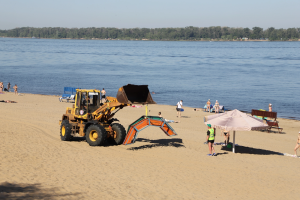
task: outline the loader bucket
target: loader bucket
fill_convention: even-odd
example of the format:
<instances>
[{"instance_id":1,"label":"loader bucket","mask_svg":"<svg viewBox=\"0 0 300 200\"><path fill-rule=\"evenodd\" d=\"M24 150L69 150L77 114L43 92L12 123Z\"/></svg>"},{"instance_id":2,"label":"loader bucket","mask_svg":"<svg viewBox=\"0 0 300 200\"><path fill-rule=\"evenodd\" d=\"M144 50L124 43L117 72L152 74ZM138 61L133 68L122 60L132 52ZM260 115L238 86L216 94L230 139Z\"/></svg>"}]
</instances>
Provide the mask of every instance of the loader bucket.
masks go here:
<instances>
[{"instance_id":1,"label":"loader bucket","mask_svg":"<svg viewBox=\"0 0 300 200\"><path fill-rule=\"evenodd\" d=\"M129 84L127 85L122 87L118 89L117 98L118 102L128 104L156 104L155 100L154 102L148 88L148 85L133 85Z\"/></svg>"}]
</instances>

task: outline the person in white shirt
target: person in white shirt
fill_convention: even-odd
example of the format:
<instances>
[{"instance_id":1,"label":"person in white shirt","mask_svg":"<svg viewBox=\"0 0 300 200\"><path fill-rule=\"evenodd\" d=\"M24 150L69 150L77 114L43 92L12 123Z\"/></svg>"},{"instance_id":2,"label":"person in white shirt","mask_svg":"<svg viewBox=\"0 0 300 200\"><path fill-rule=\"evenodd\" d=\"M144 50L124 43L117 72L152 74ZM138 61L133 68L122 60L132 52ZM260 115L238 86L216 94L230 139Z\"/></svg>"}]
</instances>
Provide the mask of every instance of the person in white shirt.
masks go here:
<instances>
[{"instance_id":1,"label":"person in white shirt","mask_svg":"<svg viewBox=\"0 0 300 200\"><path fill-rule=\"evenodd\" d=\"M180 119L181 115L181 110L183 103L183 102L181 99L177 104L177 109L176 107L177 113L177 117L179 117Z\"/></svg>"}]
</instances>

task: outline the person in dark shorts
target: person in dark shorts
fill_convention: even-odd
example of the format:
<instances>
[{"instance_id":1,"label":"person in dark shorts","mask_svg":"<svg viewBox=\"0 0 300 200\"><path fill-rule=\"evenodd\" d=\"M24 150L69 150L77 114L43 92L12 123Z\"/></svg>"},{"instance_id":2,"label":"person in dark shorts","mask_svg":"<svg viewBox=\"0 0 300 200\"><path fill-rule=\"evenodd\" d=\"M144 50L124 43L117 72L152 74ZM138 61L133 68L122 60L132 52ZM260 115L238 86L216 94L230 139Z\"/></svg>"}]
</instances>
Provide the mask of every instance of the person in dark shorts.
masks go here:
<instances>
[{"instance_id":1,"label":"person in dark shorts","mask_svg":"<svg viewBox=\"0 0 300 200\"><path fill-rule=\"evenodd\" d=\"M224 139L225 139L224 144L226 147L229 143L230 135L230 131L224 130L223 129Z\"/></svg>"},{"instance_id":2,"label":"person in dark shorts","mask_svg":"<svg viewBox=\"0 0 300 200\"><path fill-rule=\"evenodd\" d=\"M183 103L183 102L181 99L177 104L176 110L177 112L177 117L179 117L180 119L181 115L181 111Z\"/></svg>"},{"instance_id":3,"label":"person in dark shorts","mask_svg":"<svg viewBox=\"0 0 300 200\"><path fill-rule=\"evenodd\" d=\"M101 103L105 103L106 101L106 92L104 88L103 89L101 92L101 97L102 95L101 102Z\"/></svg>"},{"instance_id":4,"label":"person in dark shorts","mask_svg":"<svg viewBox=\"0 0 300 200\"><path fill-rule=\"evenodd\" d=\"M213 145L214 144L215 136L215 132L214 128L211 128L211 124L207 124L208 129L207 134L207 141L209 149L209 154L206 155L210 156L214 156L216 155L215 152ZM213 155L212 153L213 150Z\"/></svg>"},{"instance_id":5,"label":"person in dark shorts","mask_svg":"<svg viewBox=\"0 0 300 200\"><path fill-rule=\"evenodd\" d=\"M102 98L106 98L106 92L104 88L103 88L102 92L101 90Z\"/></svg>"}]
</instances>

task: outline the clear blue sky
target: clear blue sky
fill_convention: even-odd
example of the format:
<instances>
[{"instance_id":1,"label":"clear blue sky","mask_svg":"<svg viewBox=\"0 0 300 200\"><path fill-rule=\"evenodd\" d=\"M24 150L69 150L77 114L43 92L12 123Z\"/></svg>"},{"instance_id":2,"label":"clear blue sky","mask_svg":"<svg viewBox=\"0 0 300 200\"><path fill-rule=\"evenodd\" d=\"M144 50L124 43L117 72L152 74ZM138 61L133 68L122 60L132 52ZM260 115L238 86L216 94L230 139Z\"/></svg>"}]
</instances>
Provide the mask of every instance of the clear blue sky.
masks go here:
<instances>
[{"instance_id":1,"label":"clear blue sky","mask_svg":"<svg viewBox=\"0 0 300 200\"><path fill-rule=\"evenodd\" d=\"M258 26L265 29L269 27L284 28L300 27L300 0L252 0L248 1L240 0L144 0L54 0L47 1L43 0L0 0L0 29L10 29L18 27L66 27L70 28L75 27L79 28L84 27L90 27L143 28L182 27L191 26L202 27L217 26L240 27L250 27Z\"/></svg>"}]
</instances>

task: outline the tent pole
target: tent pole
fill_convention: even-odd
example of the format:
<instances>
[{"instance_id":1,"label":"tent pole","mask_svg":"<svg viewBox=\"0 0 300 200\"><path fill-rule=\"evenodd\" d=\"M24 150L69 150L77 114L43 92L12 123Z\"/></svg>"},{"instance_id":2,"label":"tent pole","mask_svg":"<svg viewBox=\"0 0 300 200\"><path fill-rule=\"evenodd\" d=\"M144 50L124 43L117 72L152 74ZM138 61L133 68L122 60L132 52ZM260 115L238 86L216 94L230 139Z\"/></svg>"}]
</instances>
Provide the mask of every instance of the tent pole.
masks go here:
<instances>
[{"instance_id":1,"label":"tent pole","mask_svg":"<svg viewBox=\"0 0 300 200\"><path fill-rule=\"evenodd\" d=\"M234 154L235 152L235 131L233 131L233 150L232 148Z\"/></svg>"}]
</instances>

